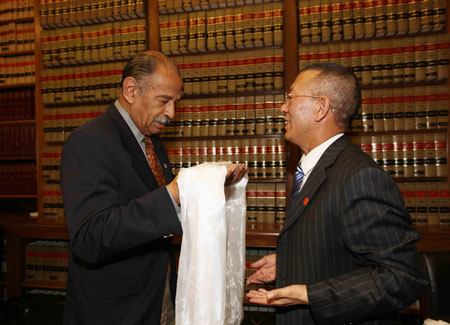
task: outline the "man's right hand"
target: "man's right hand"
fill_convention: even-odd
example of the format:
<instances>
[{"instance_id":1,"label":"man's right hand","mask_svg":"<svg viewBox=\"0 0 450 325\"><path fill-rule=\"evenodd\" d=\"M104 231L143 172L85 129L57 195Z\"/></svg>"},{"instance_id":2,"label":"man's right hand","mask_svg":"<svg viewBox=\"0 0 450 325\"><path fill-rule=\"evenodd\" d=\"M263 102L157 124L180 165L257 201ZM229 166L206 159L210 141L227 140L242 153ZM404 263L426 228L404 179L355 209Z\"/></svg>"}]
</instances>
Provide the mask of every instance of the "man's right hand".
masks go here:
<instances>
[{"instance_id":1,"label":"man's right hand","mask_svg":"<svg viewBox=\"0 0 450 325\"><path fill-rule=\"evenodd\" d=\"M265 256L259 260L251 264L251 268L257 268L258 270L247 279L247 285L252 283L257 284L261 284L271 282L275 280L276 276L276 254L273 254Z\"/></svg>"}]
</instances>

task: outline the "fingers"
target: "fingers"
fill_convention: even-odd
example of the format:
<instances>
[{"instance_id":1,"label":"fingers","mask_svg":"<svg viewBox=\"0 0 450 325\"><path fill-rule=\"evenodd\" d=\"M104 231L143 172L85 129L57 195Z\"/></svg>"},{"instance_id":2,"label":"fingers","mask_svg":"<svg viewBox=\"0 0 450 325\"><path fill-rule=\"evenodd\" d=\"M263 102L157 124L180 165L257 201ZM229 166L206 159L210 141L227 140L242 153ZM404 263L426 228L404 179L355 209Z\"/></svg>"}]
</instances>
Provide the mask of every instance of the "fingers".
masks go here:
<instances>
[{"instance_id":1,"label":"fingers","mask_svg":"<svg viewBox=\"0 0 450 325\"><path fill-rule=\"evenodd\" d=\"M235 165L237 164L233 164L228 167L226 179L225 184L228 185L232 184L241 179L247 173L248 169L248 167L243 164Z\"/></svg>"}]
</instances>

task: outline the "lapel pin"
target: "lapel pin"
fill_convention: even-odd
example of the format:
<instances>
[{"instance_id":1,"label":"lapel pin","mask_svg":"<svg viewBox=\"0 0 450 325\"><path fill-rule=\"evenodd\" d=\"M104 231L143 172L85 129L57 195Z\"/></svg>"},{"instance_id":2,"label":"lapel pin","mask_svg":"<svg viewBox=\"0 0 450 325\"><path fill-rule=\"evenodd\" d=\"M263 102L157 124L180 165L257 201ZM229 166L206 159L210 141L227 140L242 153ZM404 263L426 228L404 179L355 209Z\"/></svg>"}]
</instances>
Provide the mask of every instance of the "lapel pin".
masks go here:
<instances>
[{"instance_id":1,"label":"lapel pin","mask_svg":"<svg viewBox=\"0 0 450 325\"><path fill-rule=\"evenodd\" d=\"M164 168L167 168L167 164L165 163L163 164Z\"/></svg>"},{"instance_id":2,"label":"lapel pin","mask_svg":"<svg viewBox=\"0 0 450 325\"><path fill-rule=\"evenodd\" d=\"M307 205L309 200L308 197L304 197L306 198L303 200L303 206L306 206Z\"/></svg>"}]
</instances>

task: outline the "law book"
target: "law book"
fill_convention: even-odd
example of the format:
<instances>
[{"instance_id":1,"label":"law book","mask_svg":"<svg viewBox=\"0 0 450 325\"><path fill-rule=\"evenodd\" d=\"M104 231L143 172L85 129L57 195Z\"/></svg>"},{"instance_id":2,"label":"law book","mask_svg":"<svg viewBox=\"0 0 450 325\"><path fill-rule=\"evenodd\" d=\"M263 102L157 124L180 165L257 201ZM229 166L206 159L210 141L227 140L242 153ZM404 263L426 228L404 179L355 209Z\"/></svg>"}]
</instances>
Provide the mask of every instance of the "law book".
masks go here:
<instances>
[{"instance_id":1,"label":"law book","mask_svg":"<svg viewBox=\"0 0 450 325\"><path fill-rule=\"evenodd\" d=\"M384 106L383 105L383 89L373 89L372 92L372 101L373 131L377 132L381 131L384 131L383 110Z\"/></svg>"},{"instance_id":2,"label":"law book","mask_svg":"<svg viewBox=\"0 0 450 325\"><path fill-rule=\"evenodd\" d=\"M168 15L168 26L169 48L169 52L172 54L176 54L180 53L179 50L179 21L178 14L171 14L173 15Z\"/></svg>"},{"instance_id":3,"label":"law book","mask_svg":"<svg viewBox=\"0 0 450 325\"><path fill-rule=\"evenodd\" d=\"M450 194L449 183L445 182L439 182L439 225L450 225Z\"/></svg>"},{"instance_id":4,"label":"law book","mask_svg":"<svg viewBox=\"0 0 450 325\"><path fill-rule=\"evenodd\" d=\"M220 9L220 8L215 10L216 14L216 19L215 17L216 25L216 49L219 50L224 50L226 49L225 40L225 9Z\"/></svg>"},{"instance_id":5,"label":"law book","mask_svg":"<svg viewBox=\"0 0 450 325\"><path fill-rule=\"evenodd\" d=\"M372 82L372 68L371 53L372 55L371 46L371 42L362 42L360 43L361 65L361 84L364 85L370 85Z\"/></svg>"},{"instance_id":6,"label":"law book","mask_svg":"<svg viewBox=\"0 0 450 325\"><path fill-rule=\"evenodd\" d=\"M383 41L381 40L372 40L371 43L371 69L371 73L372 77L371 84L375 85L380 84L383 82Z\"/></svg>"},{"instance_id":7,"label":"law book","mask_svg":"<svg viewBox=\"0 0 450 325\"><path fill-rule=\"evenodd\" d=\"M418 224L417 223L416 218L416 213L417 209L416 204L416 183L412 182L408 182L404 183L401 183L404 190L404 199L405 207L409 214L411 218L414 225Z\"/></svg>"},{"instance_id":8,"label":"law book","mask_svg":"<svg viewBox=\"0 0 450 325\"><path fill-rule=\"evenodd\" d=\"M434 134L435 138L435 144L436 152L435 150L436 160L436 176L439 177L447 177L448 163L446 156L447 148L447 139L445 133L436 133Z\"/></svg>"},{"instance_id":9,"label":"law book","mask_svg":"<svg viewBox=\"0 0 450 325\"><path fill-rule=\"evenodd\" d=\"M449 74L450 48L450 34L439 34L438 39L438 63L437 80L444 80L448 78Z\"/></svg>"},{"instance_id":10,"label":"law book","mask_svg":"<svg viewBox=\"0 0 450 325\"><path fill-rule=\"evenodd\" d=\"M434 12L433 17L433 31L440 31L444 29L445 27L445 15L447 3L447 1L443 0L437 0L433 1Z\"/></svg>"},{"instance_id":11,"label":"law book","mask_svg":"<svg viewBox=\"0 0 450 325\"><path fill-rule=\"evenodd\" d=\"M393 172L393 177L404 177L404 168L403 163L404 159L403 144L402 134L394 134L393 136L392 134L393 154L394 165Z\"/></svg>"},{"instance_id":12,"label":"law book","mask_svg":"<svg viewBox=\"0 0 450 325\"><path fill-rule=\"evenodd\" d=\"M254 23L255 19L253 10L252 6L246 6L242 8L243 12L243 44L245 48L253 48L254 46Z\"/></svg>"},{"instance_id":13,"label":"law book","mask_svg":"<svg viewBox=\"0 0 450 325\"><path fill-rule=\"evenodd\" d=\"M392 53L392 82L395 84L403 82L404 78L404 54L403 39L398 39L395 43L396 45L393 44Z\"/></svg>"},{"instance_id":14,"label":"law book","mask_svg":"<svg viewBox=\"0 0 450 325\"><path fill-rule=\"evenodd\" d=\"M425 87L414 87L415 98L414 100L415 122L415 129L417 130L421 130L426 129L426 95L426 91Z\"/></svg>"},{"instance_id":15,"label":"law book","mask_svg":"<svg viewBox=\"0 0 450 325\"><path fill-rule=\"evenodd\" d=\"M300 43L305 44L310 43L312 38L311 25L310 4L310 0L299 0L299 14L298 12L299 18L299 27Z\"/></svg>"},{"instance_id":16,"label":"law book","mask_svg":"<svg viewBox=\"0 0 450 325\"><path fill-rule=\"evenodd\" d=\"M248 135L252 135L256 134L255 107L255 96L246 96L245 99L245 134Z\"/></svg>"},{"instance_id":17,"label":"law book","mask_svg":"<svg viewBox=\"0 0 450 325\"><path fill-rule=\"evenodd\" d=\"M263 42L262 46L268 47L273 45L273 14L272 7L271 3L263 3L262 5L262 9L261 14L262 24ZM259 25L259 21L257 21L258 23Z\"/></svg>"},{"instance_id":18,"label":"law book","mask_svg":"<svg viewBox=\"0 0 450 325\"><path fill-rule=\"evenodd\" d=\"M431 226L439 226L439 183L432 182L428 182L426 183L427 187L427 213L428 225Z\"/></svg>"},{"instance_id":19,"label":"law book","mask_svg":"<svg viewBox=\"0 0 450 325\"><path fill-rule=\"evenodd\" d=\"M436 86L438 95L437 98L438 123L437 127L438 129L447 128L448 126L449 104L450 95L448 94L448 90L447 86L443 85L444 86Z\"/></svg>"},{"instance_id":20,"label":"law book","mask_svg":"<svg viewBox=\"0 0 450 325\"><path fill-rule=\"evenodd\" d=\"M215 10L210 10L206 12L206 49L209 51L215 51L216 49L216 17Z\"/></svg>"},{"instance_id":21,"label":"law book","mask_svg":"<svg viewBox=\"0 0 450 325\"><path fill-rule=\"evenodd\" d=\"M382 83L385 84L389 84L393 83L393 53L392 40L385 40L381 42L382 52Z\"/></svg>"},{"instance_id":22,"label":"law book","mask_svg":"<svg viewBox=\"0 0 450 325\"><path fill-rule=\"evenodd\" d=\"M284 103L284 96L281 94L276 94L278 95L274 95L274 122L273 133L276 134L283 134L285 121L284 120L284 113L281 112L281 107Z\"/></svg>"},{"instance_id":23,"label":"law book","mask_svg":"<svg viewBox=\"0 0 450 325\"><path fill-rule=\"evenodd\" d=\"M424 163L425 177L436 177L436 155L435 138L434 134L430 133L426 133L425 135L424 133Z\"/></svg>"},{"instance_id":24,"label":"law book","mask_svg":"<svg viewBox=\"0 0 450 325\"><path fill-rule=\"evenodd\" d=\"M405 112L405 130L415 130L415 95L414 88L404 88L404 92Z\"/></svg>"},{"instance_id":25,"label":"law book","mask_svg":"<svg viewBox=\"0 0 450 325\"><path fill-rule=\"evenodd\" d=\"M48 1L50 0L39 0L39 8L40 22L42 26L46 26L48 23Z\"/></svg>"},{"instance_id":26,"label":"law book","mask_svg":"<svg viewBox=\"0 0 450 325\"><path fill-rule=\"evenodd\" d=\"M415 224L418 226L423 226L428 224L427 205L427 186L425 182L417 182L416 185L416 198L415 202L416 206L416 213Z\"/></svg>"},{"instance_id":27,"label":"law book","mask_svg":"<svg viewBox=\"0 0 450 325\"><path fill-rule=\"evenodd\" d=\"M426 37L425 42L426 40L426 45L425 54L426 58L425 81L431 81L438 79L438 44L439 40L438 35L431 35Z\"/></svg>"},{"instance_id":28,"label":"law book","mask_svg":"<svg viewBox=\"0 0 450 325\"><path fill-rule=\"evenodd\" d=\"M239 7L235 7L231 9L234 11L233 12L234 40L234 46L237 48L244 48L244 15L243 10Z\"/></svg>"},{"instance_id":29,"label":"law book","mask_svg":"<svg viewBox=\"0 0 450 325\"><path fill-rule=\"evenodd\" d=\"M342 5L343 1L341 0L331 0L330 4L331 4L332 27L331 34L331 39L334 40L342 40L343 38L343 9Z\"/></svg>"},{"instance_id":30,"label":"law book","mask_svg":"<svg viewBox=\"0 0 450 325\"><path fill-rule=\"evenodd\" d=\"M438 89L437 87L427 86L426 89L426 128L429 129L437 129L438 127Z\"/></svg>"},{"instance_id":31,"label":"law book","mask_svg":"<svg viewBox=\"0 0 450 325\"><path fill-rule=\"evenodd\" d=\"M276 199L275 184L273 183L263 183L263 191L264 195L263 199L264 209L264 222L267 224L275 224L276 218ZM264 166L262 170L265 170ZM265 172L262 173L265 174Z\"/></svg>"},{"instance_id":32,"label":"law book","mask_svg":"<svg viewBox=\"0 0 450 325\"><path fill-rule=\"evenodd\" d=\"M346 39L344 40L353 39L355 36L354 23L354 1L344 0L342 2L342 19L343 39Z\"/></svg>"},{"instance_id":33,"label":"law book","mask_svg":"<svg viewBox=\"0 0 450 325\"><path fill-rule=\"evenodd\" d=\"M388 6L386 2L382 0L376 0L375 2L374 0L375 10L375 37L381 37L386 35L387 33L387 17L388 13L387 10Z\"/></svg>"},{"instance_id":34,"label":"law book","mask_svg":"<svg viewBox=\"0 0 450 325\"><path fill-rule=\"evenodd\" d=\"M308 11L309 9L310 25L310 34L311 42L319 42L321 39L321 4L320 0L310 0L309 2L309 6Z\"/></svg>"},{"instance_id":35,"label":"law book","mask_svg":"<svg viewBox=\"0 0 450 325\"><path fill-rule=\"evenodd\" d=\"M413 142L414 162L413 173L414 177L424 177L425 175L425 165L424 144L425 146L424 138L424 134L413 134Z\"/></svg>"},{"instance_id":36,"label":"law book","mask_svg":"<svg viewBox=\"0 0 450 325\"><path fill-rule=\"evenodd\" d=\"M235 134L236 122L236 108L235 97L227 97L226 100L226 134L227 136L231 136Z\"/></svg>"},{"instance_id":37,"label":"law book","mask_svg":"<svg viewBox=\"0 0 450 325\"><path fill-rule=\"evenodd\" d=\"M390 135L383 135L382 138L382 152L383 166L386 173L392 177L396 177L395 161L394 148L393 137Z\"/></svg>"},{"instance_id":38,"label":"law book","mask_svg":"<svg viewBox=\"0 0 450 325\"><path fill-rule=\"evenodd\" d=\"M420 30L422 33L431 31L433 29L434 21L434 1L432 0L422 0L424 1L420 1Z\"/></svg>"},{"instance_id":39,"label":"law book","mask_svg":"<svg viewBox=\"0 0 450 325\"><path fill-rule=\"evenodd\" d=\"M38 259L37 258L36 245L36 241L30 243L25 246L25 260L26 272L25 277L26 281L37 281L36 279L35 264L37 264Z\"/></svg>"},{"instance_id":40,"label":"law book","mask_svg":"<svg viewBox=\"0 0 450 325\"><path fill-rule=\"evenodd\" d=\"M187 21L188 19L188 39L187 44L188 52L195 53L197 50L197 39L196 41L197 35L197 16L196 12L188 12Z\"/></svg>"},{"instance_id":41,"label":"law book","mask_svg":"<svg viewBox=\"0 0 450 325\"><path fill-rule=\"evenodd\" d=\"M245 78L245 91L250 92L256 91L255 90L255 61L259 51L253 51L249 52L245 52L244 57L244 66L243 66Z\"/></svg>"},{"instance_id":42,"label":"law book","mask_svg":"<svg viewBox=\"0 0 450 325\"><path fill-rule=\"evenodd\" d=\"M394 99L394 90L391 88L387 88L382 90L383 100L383 127L384 131L391 131L395 130L394 111L394 107L393 103Z\"/></svg>"},{"instance_id":43,"label":"law book","mask_svg":"<svg viewBox=\"0 0 450 325\"><path fill-rule=\"evenodd\" d=\"M351 44L350 42L351 60L351 68L355 75L358 81L358 82L362 83L362 55L361 46L359 42L352 42Z\"/></svg>"},{"instance_id":44,"label":"law book","mask_svg":"<svg viewBox=\"0 0 450 325\"><path fill-rule=\"evenodd\" d=\"M206 31L207 33L206 26L206 13L203 11L198 11L197 14L197 37L196 39L197 43L196 47L198 52L205 52L206 50Z\"/></svg>"},{"instance_id":45,"label":"law book","mask_svg":"<svg viewBox=\"0 0 450 325\"><path fill-rule=\"evenodd\" d=\"M278 46L283 44L283 6L282 2L274 2L272 3L273 29L273 45L274 45Z\"/></svg>"},{"instance_id":46,"label":"law book","mask_svg":"<svg viewBox=\"0 0 450 325\"><path fill-rule=\"evenodd\" d=\"M414 81L417 82L421 82L425 81L427 61L426 54L426 37L420 36L416 37L414 37L414 56L415 68L414 75L415 73Z\"/></svg>"},{"instance_id":47,"label":"law book","mask_svg":"<svg viewBox=\"0 0 450 325\"><path fill-rule=\"evenodd\" d=\"M394 120L394 130L396 131L405 130L405 102L403 94L404 93L403 88L394 88L393 93L393 98Z\"/></svg>"},{"instance_id":48,"label":"law book","mask_svg":"<svg viewBox=\"0 0 450 325\"><path fill-rule=\"evenodd\" d=\"M403 152L404 162L403 160L404 177L414 177L414 148L413 135L411 134L403 134L402 139L403 137Z\"/></svg>"},{"instance_id":49,"label":"law book","mask_svg":"<svg viewBox=\"0 0 450 325\"><path fill-rule=\"evenodd\" d=\"M410 34L418 33L420 31L421 23L421 1L417 0L413 0L408 2L408 10L409 16L408 23L409 21L409 26L408 30Z\"/></svg>"},{"instance_id":50,"label":"law book","mask_svg":"<svg viewBox=\"0 0 450 325\"><path fill-rule=\"evenodd\" d=\"M383 153L382 148L383 150L382 143L382 136L380 135L373 135L372 137L371 135L372 147L372 157L377 164L382 168L384 169Z\"/></svg>"},{"instance_id":51,"label":"law book","mask_svg":"<svg viewBox=\"0 0 450 325\"><path fill-rule=\"evenodd\" d=\"M258 202L257 193L257 184L255 183L248 183L246 190L246 204L247 208L246 213L247 225L257 224L257 200ZM247 257L247 263L249 262L253 262L253 260L249 260Z\"/></svg>"}]
</instances>

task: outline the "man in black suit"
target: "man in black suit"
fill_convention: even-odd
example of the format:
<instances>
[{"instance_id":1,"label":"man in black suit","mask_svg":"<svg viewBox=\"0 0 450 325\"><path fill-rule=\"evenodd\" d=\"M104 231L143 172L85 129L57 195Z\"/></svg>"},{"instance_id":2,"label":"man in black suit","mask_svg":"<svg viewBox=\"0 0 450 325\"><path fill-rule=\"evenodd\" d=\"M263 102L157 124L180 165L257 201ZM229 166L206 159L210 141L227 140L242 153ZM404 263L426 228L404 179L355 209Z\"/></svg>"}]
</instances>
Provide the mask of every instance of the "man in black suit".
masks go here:
<instances>
[{"instance_id":1,"label":"man in black suit","mask_svg":"<svg viewBox=\"0 0 450 325\"><path fill-rule=\"evenodd\" d=\"M253 264L258 270L248 278L247 283L264 283L276 280L277 289L270 291L261 289L247 293L251 302L278 306L277 324L379 324L389 322L396 318L396 311L407 306L421 296L426 283L419 266L419 257L414 242L419 239L418 233L412 226L410 217L404 207L402 196L395 183L371 158L349 142L344 133L357 113L361 102L360 89L356 78L350 70L336 64L320 63L311 65L300 72L290 89L281 110L285 115L285 138L300 148L303 153L294 179L302 180L301 184L294 181L290 204L287 211L287 220L279 235L276 254L266 256Z\"/></svg>"},{"instance_id":2,"label":"man in black suit","mask_svg":"<svg viewBox=\"0 0 450 325\"><path fill-rule=\"evenodd\" d=\"M177 212L179 202L178 187L170 168L170 162L158 133L174 117L175 103L181 97L182 81L176 65L159 52L149 51L137 55L129 61L123 71L120 98L110 105L104 114L80 127L71 134L64 145L61 167L61 183L71 247L64 324L90 325L109 324L172 324L174 317L173 305L176 281L174 269L175 263L172 251L172 236L182 232ZM233 165L228 169L227 182L231 183L241 178L246 171L246 167Z\"/></svg>"}]
</instances>

